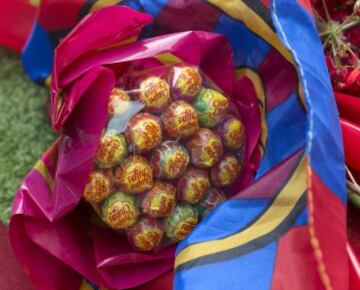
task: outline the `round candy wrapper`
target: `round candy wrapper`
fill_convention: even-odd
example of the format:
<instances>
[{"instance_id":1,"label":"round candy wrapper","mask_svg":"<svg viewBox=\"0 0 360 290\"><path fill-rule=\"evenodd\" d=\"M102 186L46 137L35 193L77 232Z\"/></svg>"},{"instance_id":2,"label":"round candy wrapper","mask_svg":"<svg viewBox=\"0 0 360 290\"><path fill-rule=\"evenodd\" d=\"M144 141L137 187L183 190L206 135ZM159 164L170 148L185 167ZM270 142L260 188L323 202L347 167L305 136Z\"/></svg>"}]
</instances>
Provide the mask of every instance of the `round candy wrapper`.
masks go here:
<instances>
[{"instance_id":1,"label":"round candy wrapper","mask_svg":"<svg viewBox=\"0 0 360 290\"><path fill-rule=\"evenodd\" d=\"M137 250L142 251L150 251L158 248L161 242L164 235L164 230L163 232L162 226L158 220L147 217L144 217L140 220L133 226L126 230L128 238L131 243Z\"/></svg>"},{"instance_id":2,"label":"round candy wrapper","mask_svg":"<svg viewBox=\"0 0 360 290\"><path fill-rule=\"evenodd\" d=\"M127 147L126 143L125 138L122 134L117 134L108 132L103 134L102 134L96 153L95 157L95 161L98 167L103 168L109 168L114 166L118 164L123 160L127 153Z\"/></svg>"},{"instance_id":3,"label":"round candy wrapper","mask_svg":"<svg viewBox=\"0 0 360 290\"><path fill-rule=\"evenodd\" d=\"M204 197L199 204L199 211L202 218L203 218L213 209L226 200L226 196L223 191L220 190L215 188L210 188L206 193Z\"/></svg>"},{"instance_id":4,"label":"round candy wrapper","mask_svg":"<svg viewBox=\"0 0 360 290\"><path fill-rule=\"evenodd\" d=\"M217 131L222 138L223 142L225 146L226 147L231 150L237 150L241 148L244 144L245 140L245 129L243 123L237 118L231 115L227 115L225 119L219 126L217 129Z\"/></svg>"},{"instance_id":5,"label":"round candy wrapper","mask_svg":"<svg viewBox=\"0 0 360 290\"><path fill-rule=\"evenodd\" d=\"M83 193L83 196L86 201L94 203L98 203L100 202L108 196L111 192L112 184L110 175L106 172L101 170L95 170L90 173L88 178L88 182L85 186Z\"/></svg>"},{"instance_id":6,"label":"round candy wrapper","mask_svg":"<svg viewBox=\"0 0 360 290\"><path fill-rule=\"evenodd\" d=\"M202 88L199 94L193 103L194 107L197 112L200 125L203 126L212 128L223 120L226 116L229 105L228 99L221 93L215 90L207 88Z\"/></svg>"},{"instance_id":7,"label":"round candy wrapper","mask_svg":"<svg viewBox=\"0 0 360 290\"><path fill-rule=\"evenodd\" d=\"M139 210L136 206L134 197L128 194L121 192L116 192L104 200L101 208L103 221L113 229L125 229L130 227L136 223L139 214Z\"/></svg>"},{"instance_id":8,"label":"round candy wrapper","mask_svg":"<svg viewBox=\"0 0 360 290\"><path fill-rule=\"evenodd\" d=\"M130 146L138 153L144 153L150 151L159 145L162 139L161 123L159 118L155 116L148 113L140 113L136 115L128 122L125 133L126 139Z\"/></svg>"},{"instance_id":9,"label":"round candy wrapper","mask_svg":"<svg viewBox=\"0 0 360 290\"><path fill-rule=\"evenodd\" d=\"M167 217L165 221L166 234L169 239L174 242L182 240L191 232L198 222L198 214L195 208L189 205L185 204L178 204L175 208L171 216Z\"/></svg>"},{"instance_id":10,"label":"round candy wrapper","mask_svg":"<svg viewBox=\"0 0 360 290\"><path fill-rule=\"evenodd\" d=\"M158 77L150 77L141 82L140 87L139 100L144 104L147 111L150 112L158 112L165 108L168 103L170 99L170 87L166 81Z\"/></svg>"},{"instance_id":11,"label":"round candy wrapper","mask_svg":"<svg viewBox=\"0 0 360 290\"><path fill-rule=\"evenodd\" d=\"M108 114L111 116L116 115L120 115L126 112L129 106L130 98L128 94L123 90L119 88L114 88L111 93L109 98L108 107Z\"/></svg>"},{"instance_id":12,"label":"round candy wrapper","mask_svg":"<svg viewBox=\"0 0 360 290\"><path fill-rule=\"evenodd\" d=\"M152 189L147 192L144 196L141 201L141 208L143 213L151 217L166 217L170 215L175 206L176 202L176 189L171 183L160 181L156 181Z\"/></svg>"},{"instance_id":13,"label":"round candy wrapper","mask_svg":"<svg viewBox=\"0 0 360 290\"><path fill-rule=\"evenodd\" d=\"M118 166L114 168L114 179L120 190L127 193L132 193L134 194L142 192L151 188L153 184L153 177L152 170L150 165L146 159L138 155L134 155L127 158Z\"/></svg>"},{"instance_id":14,"label":"round candy wrapper","mask_svg":"<svg viewBox=\"0 0 360 290\"><path fill-rule=\"evenodd\" d=\"M154 176L159 177L166 179L174 179L180 177L185 171L188 165L190 157L186 149L176 141L164 141L152 154L151 158L151 162L153 169Z\"/></svg>"},{"instance_id":15,"label":"round candy wrapper","mask_svg":"<svg viewBox=\"0 0 360 290\"><path fill-rule=\"evenodd\" d=\"M210 182L208 177L208 173L205 170L196 168L189 168L179 180L177 186L178 196L180 200L191 204L195 204L199 202L208 190L210 186Z\"/></svg>"},{"instance_id":16,"label":"round candy wrapper","mask_svg":"<svg viewBox=\"0 0 360 290\"><path fill-rule=\"evenodd\" d=\"M174 67L173 78L173 84L172 88L174 97L177 98L181 98L185 100L190 100L197 96L201 89L202 83L202 78L197 68L186 66L184 67Z\"/></svg>"},{"instance_id":17,"label":"round candy wrapper","mask_svg":"<svg viewBox=\"0 0 360 290\"><path fill-rule=\"evenodd\" d=\"M198 120L196 112L194 108L189 104L181 100L172 103L168 106L164 112L161 117L164 129L168 136L173 137L187 137L193 135L199 128Z\"/></svg>"},{"instance_id":18,"label":"round candy wrapper","mask_svg":"<svg viewBox=\"0 0 360 290\"><path fill-rule=\"evenodd\" d=\"M198 167L203 168L209 168L213 166L221 157L223 153L223 148L221 140L219 136L210 130L205 128L202 128L194 134L188 141L186 147L190 153L192 165L193 164Z\"/></svg>"},{"instance_id":19,"label":"round candy wrapper","mask_svg":"<svg viewBox=\"0 0 360 290\"><path fill-rule=\"evenodd\" d=\"M230 185L234 182L239 175L242 169L242 165L241 164L236 157L232 154L226 154L211 170L211 180L214 185L218 187L222 187Z\"/></svg>"}]
</instances>

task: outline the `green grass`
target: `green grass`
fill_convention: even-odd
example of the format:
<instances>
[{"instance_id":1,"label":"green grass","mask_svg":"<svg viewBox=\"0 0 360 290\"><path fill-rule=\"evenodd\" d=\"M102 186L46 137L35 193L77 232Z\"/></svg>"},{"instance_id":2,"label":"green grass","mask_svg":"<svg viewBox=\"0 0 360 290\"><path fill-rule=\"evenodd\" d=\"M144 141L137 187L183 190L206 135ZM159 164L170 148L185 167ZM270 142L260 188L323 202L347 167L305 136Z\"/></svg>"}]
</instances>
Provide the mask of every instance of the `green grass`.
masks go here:
<instances>
[{"instance_id":1,"label":"green grass","mask_svg":"<svg viewBox=\"0 0 360 290\"><path fill-rule=\"evenodd\" d=\"M32 83L23 72L19 55L0 47L0 219L7 224L11 211L11 206L14 195L21 181L27 174L37 160L52 142L56 138L52 132L45 108L49 97L49 92L47 88Z\"/></svg>"}]
</instances>

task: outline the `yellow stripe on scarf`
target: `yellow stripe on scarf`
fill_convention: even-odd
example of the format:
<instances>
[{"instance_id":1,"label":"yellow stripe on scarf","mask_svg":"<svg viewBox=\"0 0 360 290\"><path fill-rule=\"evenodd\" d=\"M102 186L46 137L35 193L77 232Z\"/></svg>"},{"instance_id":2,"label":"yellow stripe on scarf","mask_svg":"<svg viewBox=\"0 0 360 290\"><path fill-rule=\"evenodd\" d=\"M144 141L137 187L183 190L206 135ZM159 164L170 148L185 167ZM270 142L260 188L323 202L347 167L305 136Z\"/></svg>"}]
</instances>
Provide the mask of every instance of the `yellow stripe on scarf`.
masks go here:
<instances>
[{"instance_id":1,"label":"yellow stripe on scarf","mask_svg":"<svg viewBox=\"0 0 360 290\"><path fill-rule=\"evenodd\" d=\"M183 249L177 256L175 262L175 268L183 265L183 264L205 256L216 254L239 247L270 233L276 229L289 215L303 195L306 189L306 169L307 161L303 156L302 159L295 171L288 182L277 196L269 208L249 227L240 232L234 234L222 239L203 242L191 245Z\"/></svg>"}]
</instances>

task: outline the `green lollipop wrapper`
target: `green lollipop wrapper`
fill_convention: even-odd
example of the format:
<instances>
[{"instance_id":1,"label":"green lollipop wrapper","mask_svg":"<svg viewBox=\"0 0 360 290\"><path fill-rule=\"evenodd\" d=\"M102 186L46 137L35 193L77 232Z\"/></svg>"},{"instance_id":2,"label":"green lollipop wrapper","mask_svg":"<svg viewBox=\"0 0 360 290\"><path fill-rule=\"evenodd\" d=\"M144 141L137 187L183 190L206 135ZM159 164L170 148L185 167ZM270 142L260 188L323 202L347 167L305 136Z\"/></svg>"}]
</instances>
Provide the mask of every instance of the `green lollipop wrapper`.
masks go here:
<instances>
[{"instance_id":1,"label":"green lollipop wrapper","mask_svg":"<svg viewBox=\"0 0 360 290\"><path fill-rule=\"evenodd\" d=\"M185 204L178 204L175 208L171 216L166 219L165 221L166 235L171 241L176 242L184 239L192 230L198 222L198 215L197 210L193 207L189 205Z\"/></svg>"}]
</instances>

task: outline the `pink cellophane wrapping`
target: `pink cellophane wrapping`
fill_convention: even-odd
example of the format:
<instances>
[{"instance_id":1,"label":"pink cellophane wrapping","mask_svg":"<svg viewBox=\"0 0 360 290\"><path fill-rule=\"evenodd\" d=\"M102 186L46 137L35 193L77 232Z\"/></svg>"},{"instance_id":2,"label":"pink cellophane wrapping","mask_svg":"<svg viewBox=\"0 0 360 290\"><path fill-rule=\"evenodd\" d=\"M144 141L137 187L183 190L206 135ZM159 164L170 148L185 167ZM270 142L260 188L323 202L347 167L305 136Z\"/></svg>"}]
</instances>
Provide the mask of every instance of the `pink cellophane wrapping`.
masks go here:
<instances>
[{"instance_id":1,"label":"pink cellophane wrapping","mask_svg":"<svg viewBox=\"0 0 360 290\"><path fill-rule=\"evenodd\" d=\"M185 32L136 41L143 27L152 21L150 16L125 7L112 7L104 9L85 18L63 41L56 50L52 77L51 98L53 128L61 133L60 137L42 157L22 183L15 198L10 228L11 241L17 256L36 288L41 290L64 289L69 290L78 289L82 276L100 286L112 289L123 289L140 287L136 289L158 289L157 281L163 277L170 286L175 246L169 246L156 253L141 253L132 249L126 238L102 226L94 220L86 205L81 202L82 192L92 167L94 155L98 145L99 137L107 119L107 103L110 92L116 83L116 77L109 65L115 65L121 72L121 66L130 62L149 59L156 65L162 65L166 62L178 59L190 65L197 66L219 86L232 99L243 118L247 132L247 142L245 156L245 164L248 169L238 187L242 188L250 182L259 159L259 154L256 146L260 132L260 119L257 106L253 105L256 99L252 83L234 81L232 54L230 45L224 36L205 32ZM233 95L234 87L237 94Z\"/></svg>"}]
</instances>

